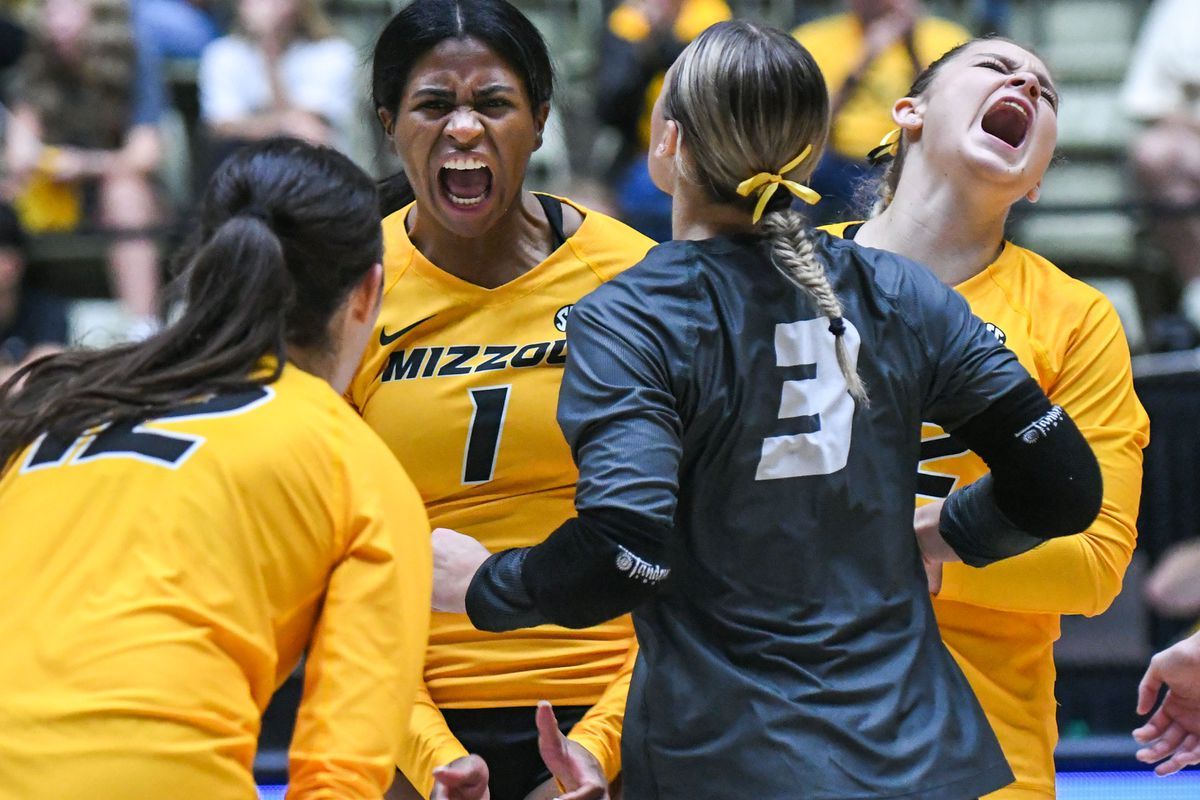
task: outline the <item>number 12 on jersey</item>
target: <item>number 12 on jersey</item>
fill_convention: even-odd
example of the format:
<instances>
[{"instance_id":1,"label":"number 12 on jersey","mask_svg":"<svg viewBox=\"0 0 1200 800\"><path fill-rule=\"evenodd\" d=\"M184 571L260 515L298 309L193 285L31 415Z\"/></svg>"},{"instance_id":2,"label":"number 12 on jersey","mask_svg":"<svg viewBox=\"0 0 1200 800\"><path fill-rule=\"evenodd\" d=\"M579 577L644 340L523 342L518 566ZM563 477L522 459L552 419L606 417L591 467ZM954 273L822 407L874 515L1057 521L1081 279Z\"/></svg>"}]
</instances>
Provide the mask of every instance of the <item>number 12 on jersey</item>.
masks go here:
<instances>
[{"instance_id":1,"label":"number 12 on jersey","mask_svg":"<svg viewBox=\"0 0 1200 800\"><path fill-rule=\"evenodd\" d=\"M755 480L767 480L832 474L846 466L850 449L855 403L837 361L835 339L828 330L829 321L823 318L776 324L775 332L776 368L787 368L793 379L784 380L778 416L779 420L788 420L789 434L764 438ZM856 369L861 339L860 334L849 320L845 320L844 340L852 369Z\"/></svg>"},{"instance_id":2,"label":"number 12 on jersey","mask_svg":"<svg viewBox=\"0 0 1200 800\"><path fill-rule=\"evenodd\" d=\"M510 385L483 388L474 388L469 390L473 411L468 431L463 464L462 484L476 484L485 483L492 480L511 389Z\"/></svg>"}]
</instances>

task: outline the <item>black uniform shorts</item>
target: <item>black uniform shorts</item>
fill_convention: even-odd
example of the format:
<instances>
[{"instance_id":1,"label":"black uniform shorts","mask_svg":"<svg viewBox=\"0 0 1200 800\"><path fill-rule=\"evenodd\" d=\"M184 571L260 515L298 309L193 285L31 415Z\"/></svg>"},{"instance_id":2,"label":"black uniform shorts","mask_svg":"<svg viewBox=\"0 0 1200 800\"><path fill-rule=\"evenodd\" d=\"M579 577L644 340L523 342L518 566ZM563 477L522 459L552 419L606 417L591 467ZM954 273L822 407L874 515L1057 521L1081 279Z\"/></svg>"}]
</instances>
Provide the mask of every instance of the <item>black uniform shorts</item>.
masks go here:
<instances>
[{"instance_id":1,"label":"black uniform shorts","mask_svg":"<svg viewBox=\"0 0 1200 800\"><path fill-rule=\"evenodd\" d=\"M538 748L534 706L524 707L465 709L441 709L449 728L468 751L481 756L487 762L490 777L489 783L492 800L522 800L531 791L551 777L542 760ZM566 734L587 712L589 706L556 706L554 710L561 730Z\"/></svg>"}]
</instances>

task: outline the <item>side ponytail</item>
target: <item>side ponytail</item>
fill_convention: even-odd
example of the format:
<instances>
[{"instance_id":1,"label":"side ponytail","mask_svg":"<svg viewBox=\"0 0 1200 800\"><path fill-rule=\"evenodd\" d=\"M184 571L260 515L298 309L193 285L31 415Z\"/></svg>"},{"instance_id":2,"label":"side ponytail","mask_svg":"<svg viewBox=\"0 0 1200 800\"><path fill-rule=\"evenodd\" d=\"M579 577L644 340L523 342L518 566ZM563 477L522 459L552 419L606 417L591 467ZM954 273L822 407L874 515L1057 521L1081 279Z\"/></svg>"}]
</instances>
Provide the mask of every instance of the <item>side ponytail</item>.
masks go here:
<instances>
[{"instance_id":1,"label":"side ponytail","mask_svg":"<svg viewBox=\"0 0 1200 800\"><path fill-rule=\"evenodd\" d=\"M329 321L354 285L382 258L378 198L372 180L341 153L281 138L244 148L224 163L208 187L201 208L201 222L181 263L183 268L172 287L184 310L177 320L148 340L98 351L75 350L49 356L22 368L0 387L0 472L11 458L43 432L70 439L100 424L148 419L203 395L236 391L278 380L287 360L289 347L318 348L329 346Z\"/></svg>"},{"instance_id":2,"label":"side ponytail","mask_svg":"<svg viewBox=\"0 0 1200 800\"><path fill-rule=\"evenodd\" d=\"M804 217L794 210L788 209L767 212L760 221L771 245L773 265L809 296L821 314L830 320L830 330L835 338L835 350L840 370L845 378L849 392L854 399L865 405L869 403L866 387L851 362L844 338L843 308L829 281L824 267L816 256L814 242Z\"/></svg>"}]
</instances>

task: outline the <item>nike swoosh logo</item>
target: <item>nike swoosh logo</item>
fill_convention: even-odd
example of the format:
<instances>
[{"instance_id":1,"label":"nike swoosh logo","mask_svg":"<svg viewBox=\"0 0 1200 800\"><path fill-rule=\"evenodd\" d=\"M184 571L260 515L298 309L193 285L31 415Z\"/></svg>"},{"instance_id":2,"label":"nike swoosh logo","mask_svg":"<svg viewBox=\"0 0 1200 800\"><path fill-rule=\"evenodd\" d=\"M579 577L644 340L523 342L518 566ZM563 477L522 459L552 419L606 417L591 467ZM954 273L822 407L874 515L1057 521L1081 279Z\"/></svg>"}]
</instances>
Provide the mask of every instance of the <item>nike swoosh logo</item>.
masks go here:
<instances>
[{"instance_id":1,"label":"nike swoosh logo","mask_svg":"<svg viewBox=\"0 0 1200 800\"><path fill-rule=\"evenodd\" d=\"M404 335L423 323L433 318L434 314L409 325L396 332L390 334L386 332L386 327L381 328L379 339L380 346L385 347L390 345Z\"/></svg>"}]
</instances>

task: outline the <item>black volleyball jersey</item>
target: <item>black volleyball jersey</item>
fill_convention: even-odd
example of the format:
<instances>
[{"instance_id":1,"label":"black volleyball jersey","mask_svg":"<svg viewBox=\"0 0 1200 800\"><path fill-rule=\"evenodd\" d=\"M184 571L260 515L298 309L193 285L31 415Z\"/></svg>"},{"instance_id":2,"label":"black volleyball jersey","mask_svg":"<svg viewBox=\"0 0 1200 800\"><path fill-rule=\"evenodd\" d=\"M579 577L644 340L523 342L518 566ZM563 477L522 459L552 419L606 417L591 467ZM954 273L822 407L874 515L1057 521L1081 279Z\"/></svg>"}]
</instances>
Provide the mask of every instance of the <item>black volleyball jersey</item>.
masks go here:
<instances>
[{"instance_id":1,"label":"black volleyball jersey","mask_svg":"<svg viewBox=\"0 0 1200 800\"><path fill-rule=\"evenodd\" d=\"M622 759L628 796L640 798L758 798L954 800L977 797L1011 782L1012 775L972 691L940 640L913 531L913 507L922 421L933 419L952 432L1030 376L957 296L924 267L900 257L814 232L819 256L845 308L845 341L869 392L869 405L856 404L838 367L830 326L805 295L774 268L764 241L749 237L669 242L574 306L569 327L570 350L558 416L580 468L577 509L616 509L646 515L674 530L662 553L670 570L657 594L633 614L642 650L627 707Z\"/></svg>"}]
</instances>

